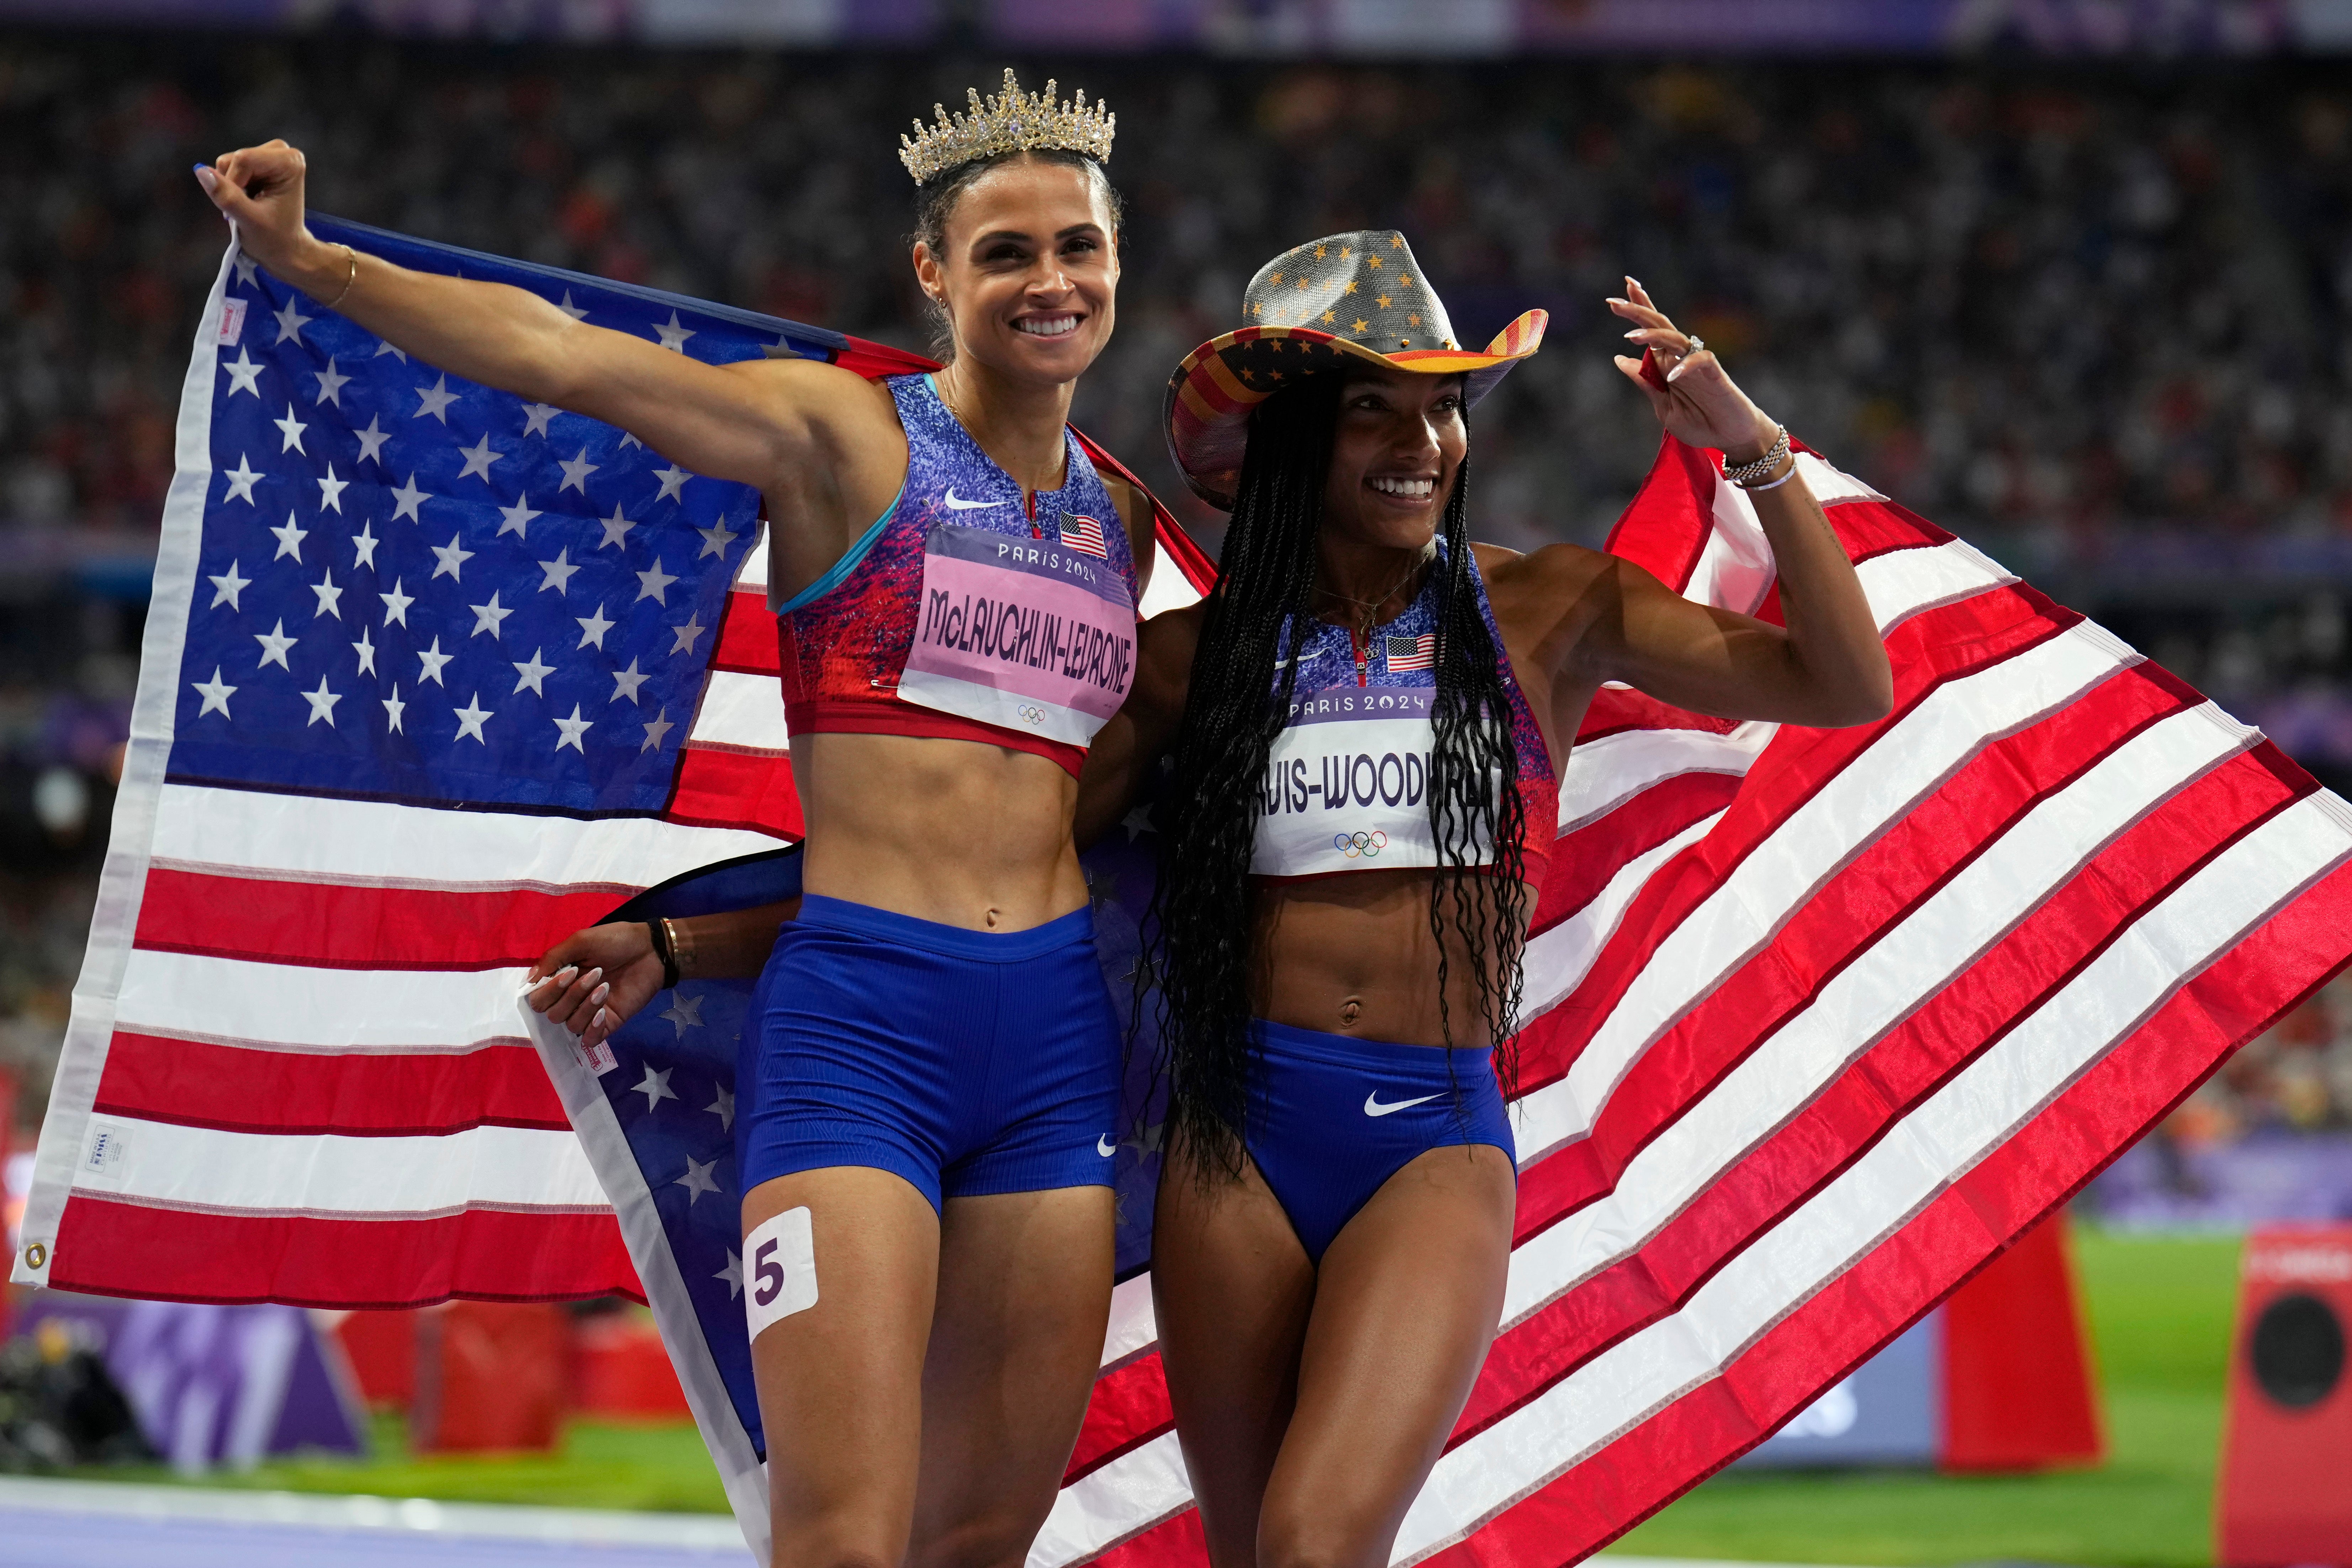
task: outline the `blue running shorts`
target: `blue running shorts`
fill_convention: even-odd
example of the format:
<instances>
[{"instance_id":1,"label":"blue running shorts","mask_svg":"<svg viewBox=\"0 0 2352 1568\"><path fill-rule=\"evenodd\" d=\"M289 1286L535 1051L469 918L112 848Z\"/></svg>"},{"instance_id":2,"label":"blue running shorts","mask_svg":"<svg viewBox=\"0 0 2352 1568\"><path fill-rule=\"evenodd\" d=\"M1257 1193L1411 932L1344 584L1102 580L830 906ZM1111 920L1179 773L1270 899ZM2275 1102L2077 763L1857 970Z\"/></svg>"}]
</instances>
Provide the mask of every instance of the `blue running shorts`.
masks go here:
<instances>
[{"instance_id":1,"label":"blue running shorts","mask_svg":"<svg viewBox=\"0 0 2352 1568\"><path fill-rule=\"evenodd\" d=\"M1515 1143L1488 1049L1437 1048L1370 1040L1254 1019L1251 1033L1262 1054L1255 1066L1245 1141L1253 1162L1286 1213L1311 1261L1318 1261L1346 1224L1387 1180L1422 1153L1439 1147L1493 1145L1516 1162Z\"/></svg>"},{"instance_id":2,"label":"blue running shorts","mask_svg":"<svg viewBox=\"0 0 2352 1568\"><path fill-rule=\"evenodd\" d=\"M742 1189L802 1170L854 1166L892 1171L918 1187L937 1209L949 1197L1111 1184L1123 1039L1096 956L1091 909L1080 909L1034 929L1003 934L967 930L814 894L784 926L756 990L739 1052L736 1136Z\"/></svg>"}]
</instances>

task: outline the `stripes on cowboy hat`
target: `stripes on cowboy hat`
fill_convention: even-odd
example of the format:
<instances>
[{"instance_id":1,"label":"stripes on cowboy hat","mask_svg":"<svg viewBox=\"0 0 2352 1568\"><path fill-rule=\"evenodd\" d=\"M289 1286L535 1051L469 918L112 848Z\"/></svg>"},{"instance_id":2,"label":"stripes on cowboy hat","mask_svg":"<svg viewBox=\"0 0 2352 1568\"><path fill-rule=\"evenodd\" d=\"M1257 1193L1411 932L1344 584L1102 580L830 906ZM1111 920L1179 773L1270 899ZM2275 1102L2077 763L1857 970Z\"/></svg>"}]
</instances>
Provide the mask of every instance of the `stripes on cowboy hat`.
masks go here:
<instances>
[{"instance_id":1,"label":"stripes on cowboy hat","mask_svg":"<svg viewBox=\"0 0 2352 1568\"><path fill-rule=\"evenodd\" d=\"M1475 403L1517 363L1538 349L1549 318L1541 309L1522 313L1480 352L1460 347L1445 308L1398 230L1367 230L1327 236L1287 250L1262 267L1244 292L1244 326L1205 342L1183 359L1170 381L1164 409L1170 455L1196 494L1221 509L1231 509L1246 446L1248 416L1260 402L1303 376L1363 361L1428 374L1464 374L1467 402Z\"/></svg>"}]
</instances>

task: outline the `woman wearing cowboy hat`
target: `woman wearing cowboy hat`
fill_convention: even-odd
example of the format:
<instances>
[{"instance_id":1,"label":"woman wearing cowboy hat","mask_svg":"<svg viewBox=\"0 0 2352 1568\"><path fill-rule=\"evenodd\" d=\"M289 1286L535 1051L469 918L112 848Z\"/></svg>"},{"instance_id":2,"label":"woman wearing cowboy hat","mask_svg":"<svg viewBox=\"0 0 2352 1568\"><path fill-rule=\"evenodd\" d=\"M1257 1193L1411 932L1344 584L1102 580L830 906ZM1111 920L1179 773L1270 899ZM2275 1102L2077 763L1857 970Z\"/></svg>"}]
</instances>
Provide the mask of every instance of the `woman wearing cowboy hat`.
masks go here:
<instances>
[{"instance_id":1,"label":"woman wearing cowboy hat","mask_svg":"<svg viewBox=\"0 0 2352 1568\"><path fill-rule=\"evenodd\" d=\"M1070 837L1076 775L1087 743L1124 695L1152 538L1152 507L1139 488L1096 469L1066 424L1075 382L1105 346L1115 317L1118 203L1103 172L1114 124L1099 106L1021 92L1006 70L1004 92L901 143L919 190L914 268L951 349L946 369L876 382L819 361L776 359L714 366L572 316L525 290L415 272L312 237L303 224L304 158L281 141L228 154L197 174L255 260L373 333L450 373L614 423L694 472L760 486L765 499L794 781L809 828L802 902L684 920L600 925L562 941L532 968L531 1005L594 1044L679 978L778 974L746 1028L734 1114L750 1331L771 1486L773 1562L794 1563L1018 1563L1054 1501L1097 1370L1113 1281L1111 1147L1121 1040L1093 949L1091 910ZM1076 673L970 637L954 648L918 622L926 601L954 596L1033 626L1050 617L1067 646L1118 650Z\"/></svg>"},{"instance_id":2,"label":"woman wearing cowboy hat","mask_svg":"<svg viewBox=\"0 0 2352 1568\"><path fill-rule=\"evenodd\" d=\"M1612 305L1643 355L1616 360L1677 438L1724 453L1729 477L1748 487L1775 554L1786 628L1686 601L1628 561L1564 543L1525 554L1470 542L1465 518L1468 408L1539 343L1545 317L1529 311L1479 354L1462 350L1401 234L1377 230L1326 237L1268 262L1244 294L1244 326L1196 349L1170 383L1171 452L1198 494L1233 513L1219 585L1206 601L1148 624L1135 696L1097 743L1081 791L1080 841L1118 817L1156 758L1174 758L1156 814L1165 837L1153 960L1171 1100L1152 1268L1162 1354L1181 1441L1215 1566L1381 1564L1468 1395L1497 1324L1513 1230L1515 1153L1496 1061L1516 1028L1521 942L1554 834L1560 769L1587 704L1610 681L1709 714L1826 727L1870 721L1888 711L1890 671L1857 578L1776 427L1633 280Z\"/></svg>"}]
</instances>

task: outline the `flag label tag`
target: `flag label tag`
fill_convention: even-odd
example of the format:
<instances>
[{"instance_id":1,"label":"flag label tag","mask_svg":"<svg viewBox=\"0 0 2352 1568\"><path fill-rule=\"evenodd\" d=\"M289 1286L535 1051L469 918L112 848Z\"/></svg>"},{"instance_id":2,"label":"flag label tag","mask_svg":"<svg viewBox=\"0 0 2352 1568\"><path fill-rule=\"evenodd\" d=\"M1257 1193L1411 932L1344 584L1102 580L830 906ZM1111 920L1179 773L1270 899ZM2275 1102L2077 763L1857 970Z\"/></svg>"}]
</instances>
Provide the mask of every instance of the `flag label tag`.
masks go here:
<instances>
[{"instance_id":1,"label":"flag label tag","mask_svg":"<svg viewBox=\"0 0 2352 1568\"><path fill-rule=\"evenodd\" d=\"M573 1050L583 1065L599 1077L616 1069L618 1062L608 1040L600 1041L592 1047L586 1043L583 1037L575 1036L572 1040Z\"/></svg>"},{"instance_id":2,"label":"flag label tag","mask_svg":"<svg viewBox=\"0 0 2352 1568\"><path fill-rule=\"evenodd\" d=\"M756 1341L760 1334L779 1320L814 1306L819 1297L814 1266L811 1209L803 1205L779 1213L760 1225L745 1239L744 1253L747 1268L745 1303L750 1340Z\"/></svg>"},{"instance_id":3,"label":"flag label tag","mask_svg":"<svg viewBox=\"0 0 2352 1568\"><path fill-rule=\"evenodd\" d=\"M234 346L240 340L250 301L241 298L225 298L220 329L219 344L224 347Z\"/></svg>"},{"instance_id":4,"label":"flag label tag","mask_svg":"<svg viewBox=\"0 0 2352 1568\"><path fill-rule=\"evenodd\" d=\"M100 1122L92 1124L79 1174L82 1179L113 1185L124 1177L129 1151L128 1131L120 1125Z\"/></svg>"}]
</instances>

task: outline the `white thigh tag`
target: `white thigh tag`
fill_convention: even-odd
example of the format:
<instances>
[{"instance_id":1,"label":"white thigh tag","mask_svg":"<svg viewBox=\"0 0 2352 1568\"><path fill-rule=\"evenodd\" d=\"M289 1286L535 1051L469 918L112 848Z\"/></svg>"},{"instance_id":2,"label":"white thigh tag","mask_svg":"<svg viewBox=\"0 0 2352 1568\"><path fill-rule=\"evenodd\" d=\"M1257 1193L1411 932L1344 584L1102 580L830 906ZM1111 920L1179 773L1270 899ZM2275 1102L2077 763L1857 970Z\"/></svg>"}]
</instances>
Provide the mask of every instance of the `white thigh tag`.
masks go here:
<instances>
[{"instance_id":1,"label":"white thigh tag","mask_svg":"<svg viewBox=\"0 0 2352 1568\"><path fill-rule=\"evenodd\" d=\"M759 1226L745 1240L746 1292L745 1302L750 1339L754 1341L776 1321L813 1307L818 1301L818 1285L814 1267L811 1210L804 1205L778 1213Z\"/></svg>"}]
</instances>

